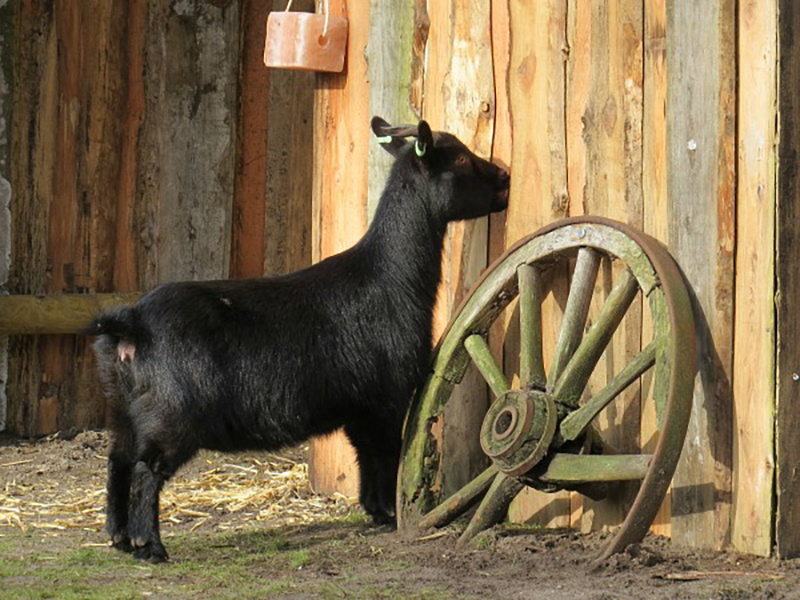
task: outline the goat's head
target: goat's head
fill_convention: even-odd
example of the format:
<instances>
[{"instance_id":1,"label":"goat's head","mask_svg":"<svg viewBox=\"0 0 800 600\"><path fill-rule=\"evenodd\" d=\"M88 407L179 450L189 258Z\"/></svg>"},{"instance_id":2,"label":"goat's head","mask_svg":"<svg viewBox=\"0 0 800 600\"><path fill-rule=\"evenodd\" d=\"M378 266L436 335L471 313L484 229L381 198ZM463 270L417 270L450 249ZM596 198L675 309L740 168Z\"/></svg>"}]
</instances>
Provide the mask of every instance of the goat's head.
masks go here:
<instances>
[{"instance_id":1,"label":"goat's head","mask_svg":"<svg viewBox=\"0 0 800 600\"><path fill-rule=\"evenodd\" d=\"M399 161L404 161L424 178L432 208L437 215L448 221L452 221L476 218L504 210L508 203L510 178L507 171L477 156L464 144L453 135L443 132L432 132L427 122L423 120L416 126L408 125L392 126L379 117L373 117L372 128L383 147Z\"/></svg>"}]
</instances>

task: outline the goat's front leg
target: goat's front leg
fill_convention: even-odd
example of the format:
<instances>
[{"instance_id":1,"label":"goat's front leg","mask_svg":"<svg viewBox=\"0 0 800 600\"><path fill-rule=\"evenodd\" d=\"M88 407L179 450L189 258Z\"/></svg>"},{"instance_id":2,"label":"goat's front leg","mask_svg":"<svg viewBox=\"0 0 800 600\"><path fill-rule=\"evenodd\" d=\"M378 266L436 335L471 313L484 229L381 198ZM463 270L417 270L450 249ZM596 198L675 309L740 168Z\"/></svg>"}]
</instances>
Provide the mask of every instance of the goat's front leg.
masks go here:
<instances>
[{"instance_id":1,"label":"goat's front leg","mask_svg":"<svg viewBox=\"0 0 800 600\"><path fill-rule=\"evenodd\" d=\"M162 562L168 560L168 554L161 541L159 530L159 495L165 480L164 476L153 471L147 463L140 460L133 467L132 471L128 526L128 531L133 548L134 557L152 562Z\"/></svg>"},{"instance_id":2,"label":"goat's front leg","mask_svg":"<svg viewBox=\"0 0 800 600\"><path fill-rule=\"evenodd\" d=\"M366 421L348 424L344 429L356 449L359 467L360 483L360 503L376 524L387 525L395 523L395 501L396 481L400 450L400 437L399 428L388 423L380 424L376 421Z\"/></svg>"}]
</instances>

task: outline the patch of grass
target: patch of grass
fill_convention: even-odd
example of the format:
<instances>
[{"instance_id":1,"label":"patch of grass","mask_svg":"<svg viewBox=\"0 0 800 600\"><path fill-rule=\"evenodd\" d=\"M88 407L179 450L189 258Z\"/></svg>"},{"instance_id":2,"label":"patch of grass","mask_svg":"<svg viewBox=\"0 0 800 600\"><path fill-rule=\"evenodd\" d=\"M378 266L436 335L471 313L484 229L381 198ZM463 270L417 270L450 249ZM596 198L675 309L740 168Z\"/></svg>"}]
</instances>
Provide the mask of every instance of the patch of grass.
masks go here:
<instances>
[{"instance_id":1,"label":"patch of grass","mask_svg":"<svg viewBox=\"0 0 800 600\"><path fill-rule=\"evenodd\" d=\"M372 522L370 517L365 513L359 510L355 510L343 516L331 520L334 522L343 523L353 525L370 525Z\"/></svg>"},{"instance_id":2,"label":"patch of grass","mask_svg":"<svg viewBox=\"0 0 800 600\"><path fill-rule=\"evenodd\" d=\"M290 552L286 555L289 565L293 568L297 569L308 564L311 560L311 556L307 550L301 548Z\"/></svg>"}]
</instances>

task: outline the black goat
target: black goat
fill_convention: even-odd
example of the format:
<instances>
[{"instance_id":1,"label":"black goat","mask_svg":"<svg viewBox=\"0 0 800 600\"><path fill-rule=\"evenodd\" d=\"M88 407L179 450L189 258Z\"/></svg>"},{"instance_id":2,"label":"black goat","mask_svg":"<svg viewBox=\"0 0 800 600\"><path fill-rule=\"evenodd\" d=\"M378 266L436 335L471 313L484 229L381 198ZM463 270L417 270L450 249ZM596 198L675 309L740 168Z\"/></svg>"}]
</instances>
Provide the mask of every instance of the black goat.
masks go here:
<instances>
[{"instance_id":1,"label":"black goat","mask_svg":"<svg viewBox=\"0 0 800 600\"><path fill-rule=\"evenodd\" d=\"M510 181L507 172L480 158L449 133L432 133L427 123L396 128L375 117L371 126L383 145L396 159L370 229L354 247L304 270L276 278L163 284L131 306L101 314L87 333L100 336L95 345L99 373L109 400L112 441L108 464L106 531L114 546L154 563L168 558L158 529L159 495L163 484L202 447L220 450L276 449L343 427L357 452L361 481L360 502L377 523L393 522L402 423L413 391L424 379L430 362L432 314L440 277L443 240L448 222L479 217L506 208Z\"/></svg>"}]
</instances>

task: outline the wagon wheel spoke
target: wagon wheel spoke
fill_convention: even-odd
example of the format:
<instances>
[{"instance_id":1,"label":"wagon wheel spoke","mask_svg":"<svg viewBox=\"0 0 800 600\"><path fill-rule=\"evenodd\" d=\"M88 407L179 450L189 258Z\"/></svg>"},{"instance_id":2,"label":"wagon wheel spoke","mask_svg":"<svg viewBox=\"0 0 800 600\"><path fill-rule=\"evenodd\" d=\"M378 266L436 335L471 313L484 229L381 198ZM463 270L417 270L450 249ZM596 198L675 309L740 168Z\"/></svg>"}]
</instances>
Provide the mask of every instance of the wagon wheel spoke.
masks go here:
<instances>
[{"instance_id":1,"label":"wagon wheel spoke","mask_svg":"<svg viewBox=\"0 0 800 600\"><path fill-rule=\"evenodd\" d=\"M561 440L566 441L575 440L584 432L594 418L624 390L655 364L657 343L653 340L599 392L581 407L574 411L562 421L559 429Z\"/></svg>"},{"instance_id":2,"label":"wagon wheel spoke","mask_svg":"<svg viewBox=\"0 0 800 600\"><path fill-rule=\"evenodd\" d=\"M496 478L499 471L497 466L493 464L467 484L427 514L419 523L420 529L428 529L432 527L441 527L448 524L474 505Z\"/></svg>"},{"instance_id":3,"label":"wagon wheel spoke","mask_svg":"<svg viewBox=\"0 0 800 600\"><path fill-rule=\"evenodd\" d=\"M528 265L522 265L517 270L519 293L520 349L520 382L523 387L528 386L543 390L546 385L546 378L544 366L542 336L542 293L541 274L538 268Z\"/></svg>"},{"instance_id":4,"label":"wagon wheel spoke","mask_svg":"<svg viewBox=\"0 0 800 600\"><path fill-rule=\"evenodd\" d=\"M500 472L495 477L489 489L469 523L457 542L457 546L461 547L467 543L477 534L502 521L507 513L509 506L518 493L522 490L524 484Z\"/></svg>"},{"instance_id":5,"label":"wagon wheel spoke","mask_svg":"<svg viewBox=\"0 0 800 600\"><path fill-rule=\"evenodd\" d=\"M554 394L557 401L567 406L576 407L595 367L637 294L639 290L638 283L632 273L626 269L613 288L591 328L575 351L555 385Z\"/></svg>"},{"instance_id":6,"label":"wagon wheel spoke","mask_svg":"<svg viewBox=\"0 0 800 600\"><path fill-rule=\"evenodd\" d=\"M537 479L542 482L569 489L582 484L636 480L640 480L644 478L651 464L652 455L633 454L629 455L591 455L555 454L542 473L537 474Z\"/></svg>"},{"instance_id":7,"label":"wagon wheel spoke","mask_svg":"<svg viewBox=\"0 0 800 600\"><path fill-rule=\"evenodd\" d=\"M505 376L493 357L487 342L482 336L475 334L470 336L465 340L464 345L476 366L492 390L495 396L499 397L510 389L509 384Z\"/></svg>"},{"instance_id":8,"label":"wagon wheel spoke","mask_svg":"<svg viewBox=\"0 0 800 600\"><path fill-rule=\"evenodd\" d=\"M581 340L586 321L600 262L601 255L597 251L584 247L579 249L568 298L551 365L548 380L552 384L558 380Z\"/></svg>"}]
</instances>

